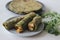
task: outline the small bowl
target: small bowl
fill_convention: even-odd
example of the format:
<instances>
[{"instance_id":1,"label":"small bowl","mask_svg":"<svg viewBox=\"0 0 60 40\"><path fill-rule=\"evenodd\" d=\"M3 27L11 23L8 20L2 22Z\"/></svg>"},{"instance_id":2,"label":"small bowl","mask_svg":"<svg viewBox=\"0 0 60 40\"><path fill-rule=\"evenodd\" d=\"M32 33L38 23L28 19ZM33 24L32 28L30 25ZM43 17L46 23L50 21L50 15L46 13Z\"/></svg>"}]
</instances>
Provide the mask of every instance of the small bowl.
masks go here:
<instances>
[{"instance_id":1,"label":"small bowl","mask_svg":"<svg viewBox=\"0 0 60 40\"><path fill-rule=\"evenodd\" d=\"M17 33L15 29L9 30L6 29L7 31L15 35L23 37L28 37L36 35L42 32L44 28L44 24L42 23L37 31L33 32L27 31L27 30L22 33ZM17 17L13 17L7 20L8 21L14 18L21 17L19 16L15 16Z\"/></svg>"},{"instance_id":2,"label":"small bowl","mask_svg":"<svg viewBox=\"0 0 60 40\"><path fill-rule=\"evenodd\" d=\"M45 12L45 7L43 3L42 3L38 1L36 2L39 2L41 4L42 4L42 8L40 10L34 11L32 11L38 14L41 15ZM11 1L7 3L6 6L7 9L12 12L18 14L24 15L28 13L23 12L21 13L17 13L13 11L11 11L9 8L9 4L13 1Z\"/></svg>"}]
</instances>

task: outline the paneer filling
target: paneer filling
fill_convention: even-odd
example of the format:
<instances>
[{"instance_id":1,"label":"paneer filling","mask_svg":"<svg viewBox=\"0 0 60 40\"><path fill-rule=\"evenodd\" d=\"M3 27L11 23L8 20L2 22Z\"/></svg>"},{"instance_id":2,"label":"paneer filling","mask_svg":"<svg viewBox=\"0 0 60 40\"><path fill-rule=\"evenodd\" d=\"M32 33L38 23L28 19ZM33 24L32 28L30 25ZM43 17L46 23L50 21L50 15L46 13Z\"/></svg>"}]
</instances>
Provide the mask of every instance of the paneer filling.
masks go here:
<instances>
[{"instance_id":1,"label":"paneer filling","mask_svg":"<svg viewBox=\"0 0 60 40\"><path fill-rule=\"evenodd\" d=\"M19 33L23 32L23 28L21 27L17 27L19 28L15 31L18 33Z\"/></svg>"}]
</instances>

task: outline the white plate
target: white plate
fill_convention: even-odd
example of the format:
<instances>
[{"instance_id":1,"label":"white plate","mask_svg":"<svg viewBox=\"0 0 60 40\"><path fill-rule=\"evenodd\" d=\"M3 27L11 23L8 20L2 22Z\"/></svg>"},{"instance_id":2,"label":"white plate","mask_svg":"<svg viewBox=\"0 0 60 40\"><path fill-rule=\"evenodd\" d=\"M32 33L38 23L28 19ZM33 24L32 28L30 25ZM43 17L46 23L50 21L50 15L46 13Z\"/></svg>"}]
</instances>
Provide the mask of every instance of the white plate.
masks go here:
<instances>
[{"instance_id":1,"label":"white plate","mask_svg":"<svg viewBox=\"0 0 60 40\"><path fill-rule=\"evenodd\" d=\"M14 34L22 37L33 36L42 32L44 28L44 24L42 24L44 23L40 24L40 26L38 30L34 32L24 31L26 32L21 33L17 33L16 30L7 30L10 32ZM13 17L7 20L8 21L14 18L20 17L18 16L14 17Z\"/></svg>"}]
</instances>

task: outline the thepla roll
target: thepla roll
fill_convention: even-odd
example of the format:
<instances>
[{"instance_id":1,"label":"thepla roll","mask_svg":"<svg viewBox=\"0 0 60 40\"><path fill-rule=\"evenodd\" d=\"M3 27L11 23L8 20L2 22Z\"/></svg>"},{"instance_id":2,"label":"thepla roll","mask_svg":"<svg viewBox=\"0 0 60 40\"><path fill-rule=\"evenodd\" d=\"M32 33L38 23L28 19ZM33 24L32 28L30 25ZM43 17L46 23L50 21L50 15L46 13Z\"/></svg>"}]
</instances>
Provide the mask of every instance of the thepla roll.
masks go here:
<instances>
[{"instance_id":1,"label":"thepla roll","mask_svg":"<svg viewBox=\"0 0 60 40\"><path fill-rule=\"evenodd\" d=\"M24 18L22 17L15 17L17 18L13 17L15 18L11 18L3 23L3 26L8 30L14 29L15 28L15 24Z\"/></svg>"},{"instance_id":2,"label":"thepla roll","mask_svg":"<svg viewBox=\"0 0 60 40\"><path fill-rule=\"evenodd\" d=\"M39 27L40 23L41 25L42 20L41 16L36 16L36 18L35 16L31 22L29 22L28 27L29 31L37 31Z\"/></svg>"},{"instance_id":3,"label":"thepla roll","mask_svg":"<svg viewBox=\"0 0 60 40\"><path fill-rule=\"evenodd\" d=\"M18 22L15 26L17 29L16 31L19 33L23 32L27 27L28 23L37 15L33 12L32 12L28 14L22 19L22 20Z\"/></svg>"}]
</instances>

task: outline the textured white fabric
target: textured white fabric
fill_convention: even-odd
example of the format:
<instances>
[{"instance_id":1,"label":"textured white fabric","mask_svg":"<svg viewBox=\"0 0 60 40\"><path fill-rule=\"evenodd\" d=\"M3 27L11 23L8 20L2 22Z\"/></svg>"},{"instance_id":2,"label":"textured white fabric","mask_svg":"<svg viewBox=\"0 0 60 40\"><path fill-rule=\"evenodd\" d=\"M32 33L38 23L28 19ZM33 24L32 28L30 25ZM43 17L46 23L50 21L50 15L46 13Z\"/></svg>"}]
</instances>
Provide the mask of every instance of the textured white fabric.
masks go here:
<instances>
[{"instance_id":1,"label":"textured white fabric","mask_svg":"<svg viewBox=\"0 0 60 40\"><path fill-rule=\"evenodd\" d=\"M5 29L4 28L2 25L3 22L9 18L15 16L17 16L17 14L15 14L7 10L5 6L7 3L8 2L12 0L0 0L0 40L60 40L60 36L56 36L46 33L47 32L42 32L42 33L36 36L32 37L20 37L12 34ZM60 13L60 0L37 0L43 3L46 7L47 8L57 12Z\"/></svg>"}]
</instances>

